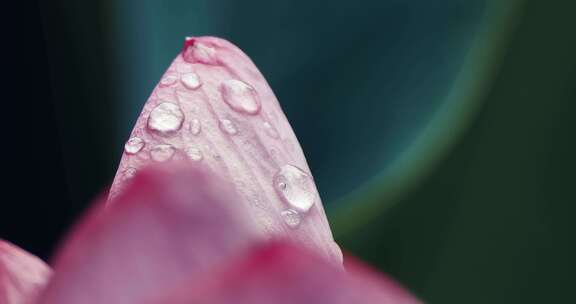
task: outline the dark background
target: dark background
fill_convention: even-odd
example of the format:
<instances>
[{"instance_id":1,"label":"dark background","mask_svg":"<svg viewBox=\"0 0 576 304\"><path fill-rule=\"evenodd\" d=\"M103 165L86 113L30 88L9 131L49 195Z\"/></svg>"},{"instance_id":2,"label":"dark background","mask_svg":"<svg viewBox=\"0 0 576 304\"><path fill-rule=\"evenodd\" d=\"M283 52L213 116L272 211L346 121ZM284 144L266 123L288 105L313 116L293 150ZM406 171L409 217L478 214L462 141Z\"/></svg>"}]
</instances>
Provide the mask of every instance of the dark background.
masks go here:
<instances>
[{"instance_id":1,"label":"dark background","mask_svg":"<svg viewBox=\"0 0 576 304\"><path fill-rule=\"evenodd\" d=\"M276 92L302 144L328 210L337 239L348 250L396 278L429 303L532 303L573 302L576 197L573 192L576 150L574 121L576 96L576 4L570 1L359 1L356 6L300 1L171 1L58 1L24 4L12 3L4 5L2 23L2 186L3 198L0 205L0 236L48 260L58 242L75 219L111 181L122 145L141 106L170 59L178 52L183 35L214 34L233 40L253 58Z\"/></svg>"}]
</instances>

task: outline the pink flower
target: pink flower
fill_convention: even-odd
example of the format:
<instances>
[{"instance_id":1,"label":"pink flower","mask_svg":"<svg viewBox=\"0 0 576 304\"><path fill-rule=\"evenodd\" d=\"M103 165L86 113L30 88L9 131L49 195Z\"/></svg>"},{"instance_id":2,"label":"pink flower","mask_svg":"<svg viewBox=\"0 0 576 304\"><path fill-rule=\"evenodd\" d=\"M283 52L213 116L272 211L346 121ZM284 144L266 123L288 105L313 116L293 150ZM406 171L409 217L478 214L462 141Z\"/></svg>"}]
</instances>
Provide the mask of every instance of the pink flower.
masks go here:
<instances>
[{"instance_id":1,"label":"pink flower","mask_svg":"<svg viewBox=\"0 0 576 304\"><path fill-rule=\"evenodd\" d=\"M0 240L0 304L17 304L24 303L29 299L34 298L39 291L43 288L50 278L51 272L50 268L41 260L36 257L9 243Z\"/></svg>"},{"instance_id":2,"label":"pink flower","mask_svg":"<svg viewBox=\"0 0 576 304\"><path fill-rule=\"evenodd\" d=\"M60 250L53 264L54 275L39 260L8 245L0 247L0 303L77 304L107 303L355 303L419 303L416 299L388 279L350 261L343 268L341 251L334 241L315 185L297 140L272 91L259 71L245 54L229 42L213 37L187 38L183 52L175 59L147 102L128 141L108 199L96 205L73 231Z\"/></svg>"}]
</instances>

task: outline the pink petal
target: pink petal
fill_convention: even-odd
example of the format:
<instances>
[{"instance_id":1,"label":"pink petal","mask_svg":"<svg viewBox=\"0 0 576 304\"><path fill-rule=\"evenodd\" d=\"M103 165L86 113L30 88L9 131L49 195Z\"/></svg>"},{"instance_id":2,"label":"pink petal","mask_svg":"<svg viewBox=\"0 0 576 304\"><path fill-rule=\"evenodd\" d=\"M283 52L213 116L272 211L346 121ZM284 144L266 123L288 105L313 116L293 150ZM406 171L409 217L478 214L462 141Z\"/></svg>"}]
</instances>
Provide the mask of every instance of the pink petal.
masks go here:
<instances>
[{"instance_id":1,"label":"pink petal","mask_svg":"<svg viewBox=\"0 0 576 304\"><path fill-rule=\"evenodd\" d=\"M46 284L51 274L51 270L42 260L15 246L0 239L0 304L14 304L29 303L34 299L36 295Z\"/></svg>"},{"instance_id":2,"label":"pink petal","mask_svg":"<svg viewBox=\"0 0 576 304\"><path fill-rule=\"evenodd\" d=\"M334 242L323 208L304 156L297 140L275 96L262 75L249 58L239 49L228 41L211 37L187 38L182 54L177 56L151 95L135 125L120 164L111 192L111 200L120 192L124 183L137 170L154 161L165 161L189 158L209 168L218 175L233 182L239 195L239 201L258 225L262 236L267 238L282 236L316 250L337 263L341 263L341 251Z\"/></svg>"},{"instance_id":3,"label":"pink petal","mask_svg":"<svg viewBox=\"0 0 576 304\"><path fill-rule=\"evenodd\" d=\"M297 247L282 243L271 243L255 251L246 259L206 279L192 282L175 290L170 296L145 303L162 303L181 304L200 303L223 304L262 304L266 303L285 304L314 304L318 303L343 304L357 303L368 304L374 303L385 304L415 304L421 302L389 279L370 272L364 267L354 263L348 264L347 271L343 271L339 268L312 253Z\"/></svg>"},{"instance_id":4,"label":"pink petal","mask_svg":"<svg viewBox=\"0 0 576 304\"><path fill-rule=\"evenodd\" d=\"M227 184L209 176L200 169L180 164L178 168L170 167L158 168L138 174L118 198L116 203L103 210L98 205L77 227L60 252L55 262L55 274L38 303L44 304L139 303L144 299L157 296L186 279L201 277L223 261L242 254L247 247L253 245L256 235L252 225L242 212L238 212L237 205L233 204L235 195Z\"/></svg>"}]
</instances>

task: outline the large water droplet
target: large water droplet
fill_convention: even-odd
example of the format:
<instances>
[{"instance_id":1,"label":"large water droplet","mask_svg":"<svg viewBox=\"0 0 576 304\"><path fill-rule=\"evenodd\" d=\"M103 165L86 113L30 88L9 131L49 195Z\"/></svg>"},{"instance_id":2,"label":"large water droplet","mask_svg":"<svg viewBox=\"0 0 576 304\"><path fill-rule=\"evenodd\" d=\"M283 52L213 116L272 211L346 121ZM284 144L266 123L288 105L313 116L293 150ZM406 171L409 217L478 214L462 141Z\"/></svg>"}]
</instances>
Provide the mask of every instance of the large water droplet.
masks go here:
<instances>
[{"instance_id":1,"label":"large water droplet","mask_svg":"<svg viewBox=\"0 0 576 304\"><path fill-rule=\"evenodd\" d=\"M130 154L130 155L135 154L142 150L145 144L144 140L138 137L132 137L126 142L124 147L125 153Z\"/></svg>"},{"instance_id":2,"label":"large water droplet","mask_svg":"<svg viewBox=\"0 0 576 304\"><path fill-rule=\"evenodd\" d=\"M221 94L225 102L235 111L251 115L257 114L260 110L261 106L258 95L254 88L248 84L242 81L234 79L223 81L220 87Z\"/></svg>"},{"instance_id":3,"label":"large water droplet","mask_svg":"<svg viewBox=\"0 0 576 304\"><path fill-rule=\"evenodd\" d=\"M279 138L279 135L275 128L268 122L267 121L263 123L263 127L265 132L268 136L272 138L277 139Z\"/></svg>"},{"instance_id":4,"label":"large water droplet","mask_svg":"<svg viewBox=\"0 0 576 304\"><path fill-rule=\"evenodd\" d=\"M178 74L174 73L166 73L161 79L159 84L160 84L161 87L165 87L170 86L177 82L179 78Z\"/></svg>"},{"instance_id":5,"label":"large water droplet","mask_svg":"<svg viewBox=\"0 0 576 304\"><path fill-rule=\"evenodd\" d=\"M219 64L217 53L216 49L210 46L203 43L197 41L193 38L186 38L185 46L182 54L183 58L186 62L193 63L202 63L211 65L215 65Z\"/></svg>"},{"instance_id":6,"label":"large water droplet","mask_svg":"<svg viewBox=\"0 0 576 304\"><path fill-rule=\"evenodd\" d=\"M157 162L164 162L170 160L173 156L175 152L175 148L172 146L168 144L159 144L150 149L150 155L151 159Z\"/></svg>"},{"instance_id":7,"label":"large water droplet","mask_svg":"<svg viewBox=\"0 0 576 304\"><path fill-rule=\"evenodd\" d=\"M307 212L314 204L316 194L314 184L311 176L299 168L292 165L283 165L280 169L274 176L273 181L274 187L279 196L292 208L298 211Z\"/></svg>"},{"instance_id":8,"label":"large water droplet","mask_svg":"<svg viewBox=\"0 0 576 304\"><path fill-rule=\"evenodd\" d=\"M281 216L286 224L291 228L295 228L299 226L301 222L301 218L300 214L296 211L292 209L286 209L288 210L284 210L281 212Z\"/></svg>"},{"instance_id":9,"label":"large water droplet","mask_svg":"<svg viewBox=\"0 0 576 304\"><path fill-rule=\"evenodd\" d=\"M148 119L147 126L150 130L160 135L165 137L174 135L181 127L184 119L184 115L179 106L173 103L163 102L156 106L151 112Z\"/></svg>"},{"instance_id":10,"label":"large water droplet","mask_svg":"<svg viewBox=\"0 0 576 304\"><path fill-rule=\"evenodd\" d=\"M232 121L227 119L221 119L219 125L222 131L223 131L228 134L233 135L237 134L238 132L237 128L236 127Z\"/></svg>"},{"instance_id":11,"label":"large water droplet","mask_svg":"<svg viewBox=\"0 0 576 304\"><path fill-rule=\"evenodd\" d=\"M187 147L185 151L189 158L194 161L199 161L203 159L203 155L200 149L197 148L193 146L189 146L191 147Z\"/></svg>"},{"instance_id":12,"label":"large water droplet","mask_svg":"<svg viewBox=\"0 0 576 304\"><path fill-rule=\"evenodd\" d=\"M201 122L197 119L192 119L189 125L189 129L190 131L193 135L197 135L200 133L201 129Z\"/></svg>"},{"instance_id":13,"label":"large water droplet","mask_svg":"<svg viewBox=\"0 0 576 304\"><path fill-rule=\"evenodd\" d=\"M181 79L182 84L187 88L193 90L198 89L202 84L202 83L199 77L196 73L189 73L182 76Z\"/></svg>"}]
</instances>

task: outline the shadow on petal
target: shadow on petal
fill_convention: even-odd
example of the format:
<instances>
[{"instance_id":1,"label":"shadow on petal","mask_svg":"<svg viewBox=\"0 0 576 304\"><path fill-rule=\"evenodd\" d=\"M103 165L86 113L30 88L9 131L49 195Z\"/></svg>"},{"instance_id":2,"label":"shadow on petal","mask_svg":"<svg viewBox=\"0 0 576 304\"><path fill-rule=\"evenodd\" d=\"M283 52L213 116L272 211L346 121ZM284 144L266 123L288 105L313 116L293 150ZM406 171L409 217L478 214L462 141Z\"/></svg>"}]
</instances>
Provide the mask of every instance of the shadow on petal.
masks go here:
<instances>
[{"instance_id":1,"label":"shadow on petal","mask_svg":"<svg viewBox=\"0 0 576 304\"><path fill-rule=\"evenodd\" d=\"M179 284L183 280L204 276L215 265L242 254L246 248L258 239L257 233L243 212L237 212L235 201L235 194L227 184L196 167L183 163L148 169L137 175L115 202L104 209L104 204L98 204L76 228L59 253L55 262L55 274L39 303L77 304L104 303L108 304L123 303L139 303L143 299L161 294Z\"/></svg>"}]
</instances>

